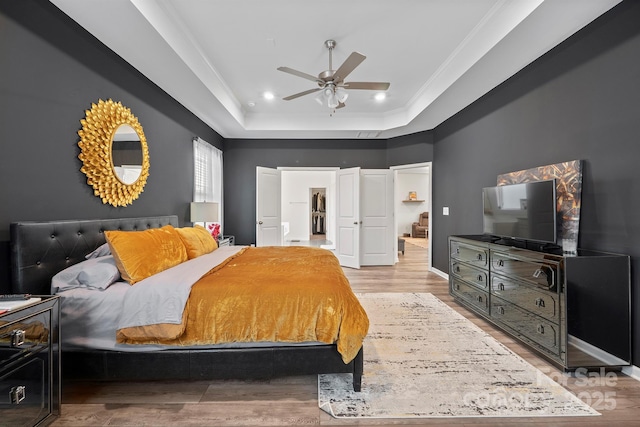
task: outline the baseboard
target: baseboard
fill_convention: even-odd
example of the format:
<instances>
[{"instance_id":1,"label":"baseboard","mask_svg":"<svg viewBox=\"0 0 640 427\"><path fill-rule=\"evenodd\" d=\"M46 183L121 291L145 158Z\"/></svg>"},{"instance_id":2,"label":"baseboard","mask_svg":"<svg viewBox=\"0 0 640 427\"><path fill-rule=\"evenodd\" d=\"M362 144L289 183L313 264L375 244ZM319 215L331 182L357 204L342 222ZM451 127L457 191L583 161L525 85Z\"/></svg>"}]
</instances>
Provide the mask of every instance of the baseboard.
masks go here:
<instances>
[{"instance_id":1,"label":"baseboard","mask_svg":"<svg viewBox=\"0 0 640 427\"><path fill-rule=\"evenodd\" d=\"M622 368L622 372L626 375L638 381L640 381L640 367L639 367L632 365L631 366L627 366Z\"/></svg>"},{"instance_id":2,"label":"baseboard","mask_svg":"<svg viewBox=\"0 0 640 427\"><path fill-rule=\"evenodd\" d=\"M430 266L429 271L432 272L445 279L448 280L449 278L448 274L441 271L433 267L431 267Z\"/></svg>"},{"instance_id":3,"label":"baseboard","mask_svg":"<svg viewBox=\"0 0 640 427\"><path fill-rule=\"evenodd\" d=\"M568 343L574 346L583 352L592 356L597 359L605 362L611 366L623 366L628 365L628 362L597 347L580 339L574 336L570 335L568 337Z\"/></svg>"}]
</instances>

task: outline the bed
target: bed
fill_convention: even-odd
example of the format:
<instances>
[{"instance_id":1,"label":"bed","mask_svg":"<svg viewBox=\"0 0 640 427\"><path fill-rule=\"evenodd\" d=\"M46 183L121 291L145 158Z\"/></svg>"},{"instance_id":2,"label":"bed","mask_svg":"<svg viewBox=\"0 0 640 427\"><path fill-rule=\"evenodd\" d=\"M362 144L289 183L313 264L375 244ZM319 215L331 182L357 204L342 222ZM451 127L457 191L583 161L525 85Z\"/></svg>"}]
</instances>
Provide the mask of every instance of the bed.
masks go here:
<instances>
[{"instance_id":1,"label":"bed","mask_svg":"<svg viewBox=\"0 0 640 427\"><path fill-rule=\"evenodd\" d=\"M335 343L307 342L261 342L219 345L167 345L163 342L147 342L139 346L119 336L119 343L114 346L110 344L91 347L78 345L62 346L62 370L64 379L109 380L196 380L219 379L266 379L283 376L328 373L353 373L353 389L360 392L363 367L363 350L360 342L353 355L345 360L344 351ZM52 278L72 266L85 261L87 254L100 249L105 243L105 231L116 230L130 231L157 229L168 226L178 228L177 216L159 216L155 217L94 220L82 220L12 223L10 227L12 275L12 292L46 296L51 293ZM63 313L61 335L65 338L65 319ZM68 328L70 332L79 321L75 318ZM132 288L143 287L135 284ZM128 286L118 285L123 289Z\"/></svg>"}]
</instances>

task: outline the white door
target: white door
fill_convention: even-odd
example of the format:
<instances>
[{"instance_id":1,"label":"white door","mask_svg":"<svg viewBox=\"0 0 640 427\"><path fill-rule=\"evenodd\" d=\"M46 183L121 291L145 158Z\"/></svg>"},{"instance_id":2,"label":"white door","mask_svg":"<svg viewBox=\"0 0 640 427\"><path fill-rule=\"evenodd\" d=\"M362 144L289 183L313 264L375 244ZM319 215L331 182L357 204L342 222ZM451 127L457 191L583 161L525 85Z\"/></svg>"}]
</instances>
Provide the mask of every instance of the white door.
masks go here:
<instances>
[{"instance_id":1,"label":"white door","mask_svg":"<svg viewBox=\"0 0 640 427\"><path fill-rule=\"evenodd\" d=\"M337 226L336 235L336 254L342 266L354 268L360 268L360 256L359 252L360 236L359 203L360 181L360 168L343 169L336 172L336 198L337 202L336 211Z\"/></svg>"},{"instance_id":2,"label":"white door","mask_svg":"<svg viewBox=\"0 0 640 427\"><path fill-rule=\"evenodd\" d=\"M361 266L382 265L394 265L396 246L393 217L394 205L393 174L392 170L372 170L363 169L360 173L360 216L362 223L361 227L360 254L360 262Z\"/></svg>"},{"instance_id":3,"label":"white door","mask_svg":"<svg viewBox=\"0 0 640 427\"><path fill-rule=\"evenodd\" d=\"M281 174L280 170L261 167L256 167L256 174L257 179L256 184L256 246L282 246L281 208Z\"/></svg>"}]
</instances>

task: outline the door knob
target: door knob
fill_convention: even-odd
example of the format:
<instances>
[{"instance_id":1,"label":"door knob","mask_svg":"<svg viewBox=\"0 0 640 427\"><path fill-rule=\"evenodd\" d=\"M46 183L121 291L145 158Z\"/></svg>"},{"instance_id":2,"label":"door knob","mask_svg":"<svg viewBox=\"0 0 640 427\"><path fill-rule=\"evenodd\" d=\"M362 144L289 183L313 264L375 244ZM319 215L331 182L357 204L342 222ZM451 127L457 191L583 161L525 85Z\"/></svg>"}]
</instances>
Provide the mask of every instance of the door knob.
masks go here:
<instances>
[{"instance_id":1,"label":"door knob","mask_svg":"<svg viewBox=\"0 0 640 427\"><path fill-rule=\"evenodd\" d=\"M353 224L355 225L358 225L358 222L356 221L355 220Z\"/></svg>"},{"instance_id":2,"label":"door knob","mask_svg":"<svg viewBox=\"0 0 640 427\"><path fill-rule=\"evenodd\" d=\"M258 224L261 225L263 224L263 221L259 221Z\"/></svg>"}]
</instances>

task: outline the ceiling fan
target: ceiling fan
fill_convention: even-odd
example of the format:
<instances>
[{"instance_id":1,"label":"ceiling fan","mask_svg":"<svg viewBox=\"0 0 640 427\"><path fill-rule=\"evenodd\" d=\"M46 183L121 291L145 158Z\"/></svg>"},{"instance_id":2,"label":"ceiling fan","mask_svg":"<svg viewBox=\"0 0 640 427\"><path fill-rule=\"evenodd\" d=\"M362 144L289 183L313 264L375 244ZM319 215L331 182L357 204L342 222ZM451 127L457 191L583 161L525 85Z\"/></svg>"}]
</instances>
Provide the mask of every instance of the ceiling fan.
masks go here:
<instances>
[{"instance_id":1,"label":"ceiling fan","mask_svg":"<svg viewBox=\"0 0 640 427\"><path fill-rule=\"evenodd\" d=\"M289 101L316 92L322 92L315 98L319 103L324 104L333 109L345 107L344 103L348 96L346 89L371 90L386 91L391 84L387 82L345 82L344 79L361 63L366 59L366 56L354 51L337 70L333 70L332 61L332 51L336 45L335 40L326 40L324 44L329 49L329 69L321 72L317 77L288 67L277 67L278 70L315 82L319 87L294 94L283 98L283 100Z\"/></svg>"}]
</instances>

